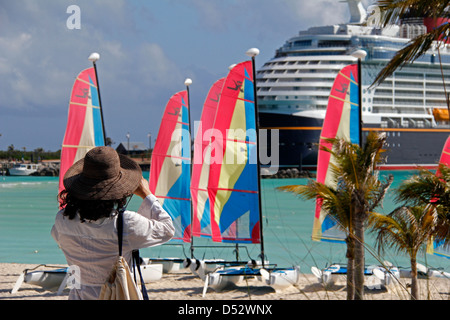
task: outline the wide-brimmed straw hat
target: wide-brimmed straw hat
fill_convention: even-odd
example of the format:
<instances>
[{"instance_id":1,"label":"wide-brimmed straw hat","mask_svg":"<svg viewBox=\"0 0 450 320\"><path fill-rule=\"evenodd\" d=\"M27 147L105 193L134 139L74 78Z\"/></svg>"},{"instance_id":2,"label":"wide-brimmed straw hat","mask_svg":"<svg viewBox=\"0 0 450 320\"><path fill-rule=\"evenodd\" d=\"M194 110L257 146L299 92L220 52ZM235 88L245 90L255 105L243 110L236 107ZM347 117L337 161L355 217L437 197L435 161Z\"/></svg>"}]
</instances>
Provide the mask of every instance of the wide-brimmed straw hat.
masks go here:
<instances>
[{"instance_id":1,"label":"wide-brimmed straw hat","mask_svg":"<svg viewBox=\"0 0 450 320\"><path fill-rule=\"evenodd\" d=\"M64 176L63 183L66 190L77 198L84 200L110 200L121 199L132 194L137 188L140 182L142 176L142 172L138 164L133 160L123 155L117 153L113 148L104 146L91 149L84 158L73 164L67 171Z\"/></svg>"}]
</instances>

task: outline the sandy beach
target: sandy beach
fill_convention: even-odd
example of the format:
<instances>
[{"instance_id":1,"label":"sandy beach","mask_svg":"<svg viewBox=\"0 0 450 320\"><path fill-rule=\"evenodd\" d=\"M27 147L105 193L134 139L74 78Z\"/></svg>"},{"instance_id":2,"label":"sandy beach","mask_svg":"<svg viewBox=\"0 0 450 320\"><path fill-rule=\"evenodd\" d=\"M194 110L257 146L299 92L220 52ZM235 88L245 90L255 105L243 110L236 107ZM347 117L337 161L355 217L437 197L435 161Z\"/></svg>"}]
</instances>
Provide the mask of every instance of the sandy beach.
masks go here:
<instances>
[{"instance_id":1,"label":"sandy beach","mask_svg":"<svg viewBox=\"0 0 450 320\"><path fill-rule=\"evenodd\" d=\"M159 280L146 284L150 300L240 300L244 301L265 300L346 300L345 276L340 276L334 285L326 289L319 283L313 274L303 274L300 283L296 286L289 287L280 292L276 292L273 288L253 278L242 281L232 288L217 293L209 287L205 297L202 296L203 290L203 281L188 270L184 269L176 273L166 274ZM40 287L24 283L15 295L10 293L23 269L36 267L36 265L5 263L0 263L0 300L68 300L68 289L64 290L62 295L58 295L54 292L44 290ZM365 300L409 300L408 290L410 279L401 278L401 283L387 288L383 286L377 289L365 288ZM419 279L421 299L428 300L450 300L450 279Z\"/></svg>"}]
</instances>

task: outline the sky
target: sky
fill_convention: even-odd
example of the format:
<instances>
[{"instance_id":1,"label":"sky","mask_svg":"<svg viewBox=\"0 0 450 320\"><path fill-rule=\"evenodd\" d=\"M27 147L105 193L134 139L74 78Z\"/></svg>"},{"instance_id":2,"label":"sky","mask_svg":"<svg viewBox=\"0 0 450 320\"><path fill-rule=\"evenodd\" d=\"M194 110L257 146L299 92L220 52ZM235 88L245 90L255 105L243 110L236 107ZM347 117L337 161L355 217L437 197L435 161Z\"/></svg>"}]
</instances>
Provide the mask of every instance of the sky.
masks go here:
<instances>
[{"instance_id":1,"label":"sky","mask_svg":"<svg viewBox=\"0 0 450 320\"><path fill-rule=\"evenodd\" d=\"M349 22L350 15L347 4L338 0L0 0L0 150L5 150L12 145L16 149L31 151L41 147L46 151L60 150L65 131L70 94L75 79L79 72L93 65L87 58L93 51L101 54L97 66L106 133L112 140L114 149L121 142L127 141L126 134L130 134L130 141L149 144L149 133L154 145L165 105L173 94L185 89L184 80L190 77L193 82L190 87L191 121L199 120L205 98L211 85L220 78L226 76L229 65L249 59L245 54L248 48L257 47L261 54L255 58L257 69L274 56L275 52L286 40L309 27ZM78 6L75 12L71 6Z\"/></svg>"}]
</instances>

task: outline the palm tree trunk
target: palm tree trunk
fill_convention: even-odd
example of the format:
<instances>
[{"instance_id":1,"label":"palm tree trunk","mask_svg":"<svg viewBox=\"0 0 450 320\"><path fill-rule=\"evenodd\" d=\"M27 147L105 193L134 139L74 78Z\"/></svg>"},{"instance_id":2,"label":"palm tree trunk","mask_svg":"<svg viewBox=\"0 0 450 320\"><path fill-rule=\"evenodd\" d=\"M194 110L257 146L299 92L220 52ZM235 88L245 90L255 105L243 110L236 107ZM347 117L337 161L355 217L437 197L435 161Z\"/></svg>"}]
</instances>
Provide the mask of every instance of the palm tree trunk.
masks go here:
<instances>
[{"instance_id":1,"label":"palm tree trunk","mask_svg":"<svg viewBox=\"0 0 450 320\"><path fill-rule=\"evenodd\" d=\"M346 255L347 261L347 300L354 300L355 293L354 280L354 240L350 234L345 240L347 244L347 251Z\"/></svg>"},{"instance_id":2,"label":"palm tree trunk","mask_svg":"<svg viewBox=\"0 0 450 320\"><path fill-rule=\"evenodd\" d=\"M415 257L411 257L411 300L418 300L419 298L418 284L417 273L417 266L416 259Z\"/></svg>"},{"instance_id":3,"label":"palm tree trunk","mask_svg":"<svg viewBox=\"0 0 450 320\"><path fill-rule=\"evenodd\" d=\"M353 216L354 224L354 231L356 240L354 245L355 249L354 284L355 282L355 300L364 300L364 271L365 265L364 242L364 223L363 212L360 210L355 210L356 214Z\"/></svg>"}]
</instances>

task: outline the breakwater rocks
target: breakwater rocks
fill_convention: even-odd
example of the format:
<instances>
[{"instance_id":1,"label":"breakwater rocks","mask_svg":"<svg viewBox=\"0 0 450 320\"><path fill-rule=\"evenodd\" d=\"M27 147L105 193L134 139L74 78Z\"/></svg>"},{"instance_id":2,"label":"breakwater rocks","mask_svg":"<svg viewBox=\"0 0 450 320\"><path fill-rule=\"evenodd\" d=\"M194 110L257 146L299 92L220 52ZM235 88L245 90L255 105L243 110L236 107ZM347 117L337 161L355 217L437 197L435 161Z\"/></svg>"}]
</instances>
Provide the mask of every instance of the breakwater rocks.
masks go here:
<instances>
[{"instance_id":1,"label":"breakwater rocks","mask_svg":"<svg viewBox=\"0 0 450 320\"><path fill-rule=\"evenodd\" d=\"M59 176L59 162L44 162L46 163L41 163L37 164L37 166L36 171L32 172L29 176ZM14 165L21 163L22 162L0 162L0 176L3 175L9 176L10 174L9 170L14 167ZM29 162L28 165L30 165ZM35 164L32 165L35 166Z\"/></svg>"},{"instance_id":2,"label":"breakwater rocks","mask_svg":"<svg viewBox=\"0 0 450 320\"><path fill-rule=\"evenodd\" d=\"M33 173L32 176L59 176L59 163L47 163L45 164L39 164L36 172Z\"/></svg>"},{"instance_id":3,"label":"breakwater rocks","mask_svg":"<svg viewBox=\"0 0 450 320\"><path fill-rule=\"evenodd\" d=\"M276 179L297 178L309 178L314 179L316 176L314 172L303 170L299 170L296 168L280 169L275 172L277 173L272 173L271 174L272 170L264 168L262 168L261 171L261 178L268 179Z\"/></svg>"}]
</instances>

